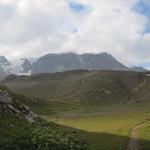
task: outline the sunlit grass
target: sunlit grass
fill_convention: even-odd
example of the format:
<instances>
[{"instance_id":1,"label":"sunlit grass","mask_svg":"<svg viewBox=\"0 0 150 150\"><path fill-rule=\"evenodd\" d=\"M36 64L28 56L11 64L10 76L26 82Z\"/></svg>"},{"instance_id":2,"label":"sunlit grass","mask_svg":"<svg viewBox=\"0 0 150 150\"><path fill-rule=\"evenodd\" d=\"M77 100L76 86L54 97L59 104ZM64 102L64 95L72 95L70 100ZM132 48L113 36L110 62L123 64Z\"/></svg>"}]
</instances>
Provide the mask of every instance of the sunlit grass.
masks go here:
<instances>
[{"instance_id":1,"label":"sunlit grass","mask_svg":"<svg viewBox=\"0 0 150 150\"><path fill-rule=\"evenodd\" d=\"M47 120L51 120L57 123L67 126L75 128L80 129L87 131L101 133L101 132L105 132L113 134L121 135L125 136L129 135L130 129L140 122L142 122L146 119L147 119L149 115L146 113L141 114L135 113L133 114L118 114L108 115L95 116L83 117L83 115L80 119L80 117L74 118L73 119L60 117L54 118L52 119L51 117L45 116Z\"/></svg>"}]
</instances>

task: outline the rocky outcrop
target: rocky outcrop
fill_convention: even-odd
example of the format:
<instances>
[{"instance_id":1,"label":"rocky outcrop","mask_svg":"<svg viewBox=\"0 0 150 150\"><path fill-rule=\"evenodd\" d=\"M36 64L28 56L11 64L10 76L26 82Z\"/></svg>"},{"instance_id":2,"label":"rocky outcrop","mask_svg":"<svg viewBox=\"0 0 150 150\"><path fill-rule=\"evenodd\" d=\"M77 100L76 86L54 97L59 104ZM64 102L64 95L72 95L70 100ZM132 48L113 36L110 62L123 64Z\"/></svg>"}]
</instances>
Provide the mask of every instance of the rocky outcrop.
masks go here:
<instances>
[{"instance_id":1,"label":"rocky outcrop","mask_svg":"<svg viewBox=\"0 0 150 150\"><path fill-rule=\"evenodd\" d=\"M20 113L20 115L21 113L23 117L24 115L24 117L29 123L33 123L38 119L38 115L37 115L31 111L29 107L25 105L21 105L19 109Z\"/></svg>"},{"instance_id":2,"label":"rocky outcrop","mask_svg":"<svg viewBox=\"0 0 150 150\"><path fill-rule=\"evenodd\" d=\"M0 90L0 103L4 104L9 103L13 102L12 101L12 100L7 91Z\"/></svg>"},{"instance_id":3,"label":"rocky outcrop","mask_svg":"<svg viewBox=\"0 0 150 150\"><path fill-rule=\"evenodd\" d=\"M0 65L9 65L9 61L5 58L7 57L1 56L0 57Z\"/></svg>"},{"instance_id":4,"label":"rocky outcrop","mask_svg":"<svg viewBox=\"0 0 150 150\"><path fill-rule=\"evenodd\" d=\"M35 123L38 118L38 116L32 112L28 106L21 104L16 108L13 103L13 101L11 97L7 91L0 90L0 111L2 114L7 113L13 114L17 116L17 117L24 118L27 122L31 123Z\"/></svg>"},{"instance_id":5,"label":"rocky outcrop","mask_svg":"<svg viewBox=\"0 0 150 150\"><path fill-rule=\"evenodd\" d=\"M7 75L6 71L3 69L1 65L0 66L0 80L3 80Z\"/></svg>"}]
</instances>

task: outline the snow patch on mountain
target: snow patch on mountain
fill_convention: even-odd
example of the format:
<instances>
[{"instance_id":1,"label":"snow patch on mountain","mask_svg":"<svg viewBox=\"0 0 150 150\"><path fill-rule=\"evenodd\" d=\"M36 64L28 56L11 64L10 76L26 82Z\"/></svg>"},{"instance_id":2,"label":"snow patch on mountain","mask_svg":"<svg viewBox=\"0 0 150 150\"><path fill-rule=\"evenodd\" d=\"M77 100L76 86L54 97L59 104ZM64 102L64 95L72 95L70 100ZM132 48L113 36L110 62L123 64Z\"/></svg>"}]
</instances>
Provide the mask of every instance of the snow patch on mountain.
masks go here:
<instances>
[{"instance_id":1,"label":"snow patch on mountain","mask_svg":"<svg viewBox=\"0 0 150 150\"><path fill-rule=\"evenodd\" d=\"M25 71L25 69L23 65L24 64L25 66L26 62L27 62L31 64L32 66L32 62L33 63L38 59L34 58L36 59L32 58L26 59L25 58L19 59L8 61L5 57L1 56L0 59L0 66L7 75L13 74L22 75L31 75L31 69L28 69L28 71Z\"/></svg>"}]
</instances>

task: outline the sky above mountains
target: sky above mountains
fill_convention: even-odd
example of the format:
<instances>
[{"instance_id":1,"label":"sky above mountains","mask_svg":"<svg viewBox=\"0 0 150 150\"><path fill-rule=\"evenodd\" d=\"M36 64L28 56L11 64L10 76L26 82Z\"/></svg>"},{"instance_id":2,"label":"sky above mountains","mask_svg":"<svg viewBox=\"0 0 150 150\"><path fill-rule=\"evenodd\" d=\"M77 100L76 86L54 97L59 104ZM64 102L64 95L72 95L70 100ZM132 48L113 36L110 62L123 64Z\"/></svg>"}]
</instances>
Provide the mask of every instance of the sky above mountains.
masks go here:
<instances>
[{"instance_id":1,"label":"sky above mountains","mask_svg":"<svg viewBox=\"0 0 150 150\"><path fill-rule=\"evenodd\" d=\"M16 57L37 57L49 53L72 52L83 53L88 52L93 53L108 52L127 65L142 65L150 69L150 0L0 0L0 55L4 55L10 59L16 59Z\"/></svg>"}]
</instances>

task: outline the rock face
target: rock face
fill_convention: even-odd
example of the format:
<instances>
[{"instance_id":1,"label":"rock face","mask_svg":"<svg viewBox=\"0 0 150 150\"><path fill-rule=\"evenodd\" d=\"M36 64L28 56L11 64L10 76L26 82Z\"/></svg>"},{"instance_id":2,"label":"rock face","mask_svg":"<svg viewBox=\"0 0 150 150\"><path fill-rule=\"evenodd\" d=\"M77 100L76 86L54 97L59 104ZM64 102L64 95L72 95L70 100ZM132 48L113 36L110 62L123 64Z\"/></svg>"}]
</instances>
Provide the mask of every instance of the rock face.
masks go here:
<instances>
[{"instance_id":1,"label":"rock face","mask_svg":"<svg viewBox=\"0 0 150 150\"><path fill-rule=\"evenodd\" d=\"M105 53L95 54L86 54L80 55L73 53L66 53L62 54L49 54L44 56L40 58L31 65L33 66L29 69L32 71L32 74L39 73L48 73L61 72L65 71L81 69L90 70L128 70L128 68L124 65L117 61L114 57L109 54Z\"/></svg>"},{"instance_id":2,"label":"rock face","mask_svg":"<svg viewBox=\"0 0 150 150\"><path fill-rule=\"evenodd\" d=\"M137 72L145 72L149 70L147 70L141 66L134 66L130 69Z\"/></svg>"},{"instance_id":3,"label":"rock face","mask_svg":"<svg viewBox=\"0 0 150 150\"><path fill-rule=\"evenodd\" d=\"M7 104L11 103L12 101L12 100L7 91L4 91L0 90L0 103Z\"/></svg>"},{"instance_id":4,"label":"rock face","mask_svg":"<svg viewBox=\"0 0 150 150\"><path fill-rule=\"evenodd\" d=\"M7 77L7 71L5 70L10 64L8 60L3 56L0 56L0 80L2 80L6 75Z\"/></svg>"},{"instance_id":5,"label":"rock face","mask_svg":"<svg viewBox=\"0 0 150 150\"><path fill-rule=\"evenodd\" d=\"M23 68L22 72L27 73L31 70L32 66L32 64L28 59L24 59L24 62L22 64L22 68Z\"/></svg>"},{"instance_id":6,"label":"rock face","mask_svg":"<svg viewBox=\"0 0 150 150\"><path fill-rule=\"evenodd\" d=\"M9 65L9 61L3 56L0 56L0 65Z\"/></svg>"},{"instance_id":7,"label":"rock face","mask_svg":"<svg viewBox=\"0 0 150 150\"><path fill-rule=\"evenodd\" d=\"M36 122L37 118L38 120L38 116L31 111L28 106L24 105L19 104L21 105L17 107L19 108L15 108L15 105L14 107L12 103L12 99L11 97L7 91L0 90L0 112L5 113L10 113L15 115L21 118L23 118L29 122L29 123L33 123Z\"/></svg>"},{"instance_id":8,"label":"rock face","mask_svg":"<svg viewBox=\"0 0 150 150\"><path fill-rule=\"evenodd\" d=\"M5 76L7 76L7 74L1 66L0 67L0 80L4 79Z\"/></svg>"}]
</instances>

